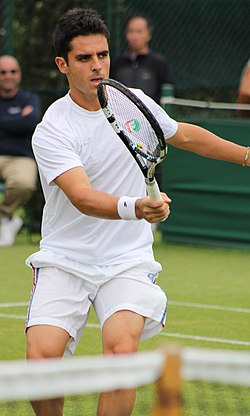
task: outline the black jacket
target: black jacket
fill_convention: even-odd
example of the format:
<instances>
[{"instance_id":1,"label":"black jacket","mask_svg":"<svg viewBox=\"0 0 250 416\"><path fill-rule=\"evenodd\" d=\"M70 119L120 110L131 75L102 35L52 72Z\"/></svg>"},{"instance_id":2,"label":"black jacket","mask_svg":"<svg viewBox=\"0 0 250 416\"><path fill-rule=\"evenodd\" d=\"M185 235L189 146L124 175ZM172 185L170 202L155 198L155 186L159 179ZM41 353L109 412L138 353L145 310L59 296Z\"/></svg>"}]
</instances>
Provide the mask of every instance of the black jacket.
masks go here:
<instances>
[{"instance_id":1,"label":"black jacket","mask_svg":"<svg viewBox=\"0 0 250 416\"><path fill-rule=\"evenodd\" d=\"M160 102L162 85L165 84L174 84L174 79L171 73L169 64L162 55L154 52L150 52L145 55L139 55L136 57L132 57L127 51L111 62L110 78L112 78L120 82L128 87L141 89L146 94L152 98L158 103Z\"/></svg>"}]
</instances>

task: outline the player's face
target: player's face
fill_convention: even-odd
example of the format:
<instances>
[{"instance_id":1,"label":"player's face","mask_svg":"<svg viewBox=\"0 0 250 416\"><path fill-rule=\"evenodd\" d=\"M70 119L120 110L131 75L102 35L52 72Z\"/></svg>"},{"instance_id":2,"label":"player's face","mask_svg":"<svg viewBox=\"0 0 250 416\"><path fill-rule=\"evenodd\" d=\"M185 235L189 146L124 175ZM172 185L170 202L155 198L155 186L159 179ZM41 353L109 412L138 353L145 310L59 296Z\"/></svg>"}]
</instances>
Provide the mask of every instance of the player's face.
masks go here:
<instances>
[{"instance_id":1,"label":"player's face","mask_svg":"<svg viewBox=\"0 0 250 416\"><path fill-rule=\"evenodd\" d=\"M110 60L108 43L106 37L101 34L94 34L96 35L78 36L71 41L71 49L68 55L68 64L63 58L59 57L56 58L56 62L60 71L66 75L68 80L72 99L79 105L90 111L94 111L100 108L97 96L97 87L101 80L109 77Z\"/></svg>"},{"instance_id":2,"label":"player's face","mask_svg":"<svg viewBox=\"0 0 250 416\"><path fill-rule=\"evenodd\" d=\"M126 32L126 38L129 45L132 51L137 52L143 51L144 48L147 47L149 41L150 41L151 37L150 33L146 19L145 19L141 17L135 17L128 22Z\"/></svg>"},{"instance_id":3,"label":"player's face","mask_svg":"<svg viewBox=\"0 0 250 416\"><path fill-rule=\"evenodd\" d=\"M20 83L21 78L21 74L19 66L16 60L12 57L7 56L3 56L0 60L0 91L3 95L6 94L6 95L11 94L15 94L17 90Z\"/></svg>"}]
</instances>

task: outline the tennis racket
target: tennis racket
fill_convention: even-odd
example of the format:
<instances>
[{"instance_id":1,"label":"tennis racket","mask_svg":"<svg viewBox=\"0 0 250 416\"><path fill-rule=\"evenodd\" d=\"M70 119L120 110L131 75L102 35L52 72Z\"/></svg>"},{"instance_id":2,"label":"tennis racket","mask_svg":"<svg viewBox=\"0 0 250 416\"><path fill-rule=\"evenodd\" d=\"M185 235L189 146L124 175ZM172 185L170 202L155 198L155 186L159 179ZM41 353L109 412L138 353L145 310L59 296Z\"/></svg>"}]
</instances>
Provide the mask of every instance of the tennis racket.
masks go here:
<instances>
[{"instance_id":1,"label":"tennis racket","mask_svg":"<svg viewBox=\"0 0 250 416\"><path fill-rule=\"evenodd\" d=\"M144 176L149 197L155 200L161 199L161 194L155 176L155 166L164 160L167 152L167 148L162 129L154 116L144 103L131 91L121 83L111 79L103 79L98 86L98 98L102 109L107 119L115 131L136 161Z\"/></svg>"}]
</instances>

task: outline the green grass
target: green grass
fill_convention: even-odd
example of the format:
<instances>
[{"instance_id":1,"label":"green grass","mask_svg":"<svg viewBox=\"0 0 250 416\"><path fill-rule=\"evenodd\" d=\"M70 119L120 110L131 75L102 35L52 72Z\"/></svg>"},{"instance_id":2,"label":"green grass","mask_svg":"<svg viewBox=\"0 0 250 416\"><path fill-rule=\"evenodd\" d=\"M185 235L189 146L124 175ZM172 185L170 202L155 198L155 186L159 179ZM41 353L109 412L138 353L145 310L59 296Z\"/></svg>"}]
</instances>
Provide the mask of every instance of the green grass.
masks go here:
<instances>
[{"instance_id":1,"label":"green grass","mask_svg":"<svg viewBox=\"0 0 250 416\"><path fill-rule=\"evenodd\" d=\"M159 285L166 291L169 301L168 313L166 326L161 334L141 344L140 350L150 350L168 343L175 343L182 346L250 351L250 327L249 323L250 297L249 273L250 267L250 253L246 250L186 246L162 243L156 234L156 241L154 246L156 259L163 265L163 271L158 280ZM1 279L0 304L10 302L28 302L32 281L32 272L25 264L25 259L33 252L38 250L38 244L31 244L24 232L17 237L16 244L10 248L4 248L0 249ZM24 323L27 306L0 307L0 360L7 360L25 358L25 346ZM99 328L87 327L77 348L76 355L101 354L101 337ZM138 395L138 403L148 408L151 399L152 389L148 389ZM32 413L25 403L18 410L18 416L27 416ZM75 411L71 410L72 402L66 402L65 415L76 415ZM96 316L92 310L89 320L90 323L98 323ZM15 412L0 408L0 415L6 415ZM140 410L134 412L134 416L140 416L146 412L140 406ZM226 308L241 308L243 311L229 310ZM95 414L91 409L87 414L91 416ZM198 414L191 411L190 416ZM89 402L84 407L93 405ZM216 309L213 305L220 307ZM204 337L199 339L194 337Z\"/></svg>"}]
</instances>

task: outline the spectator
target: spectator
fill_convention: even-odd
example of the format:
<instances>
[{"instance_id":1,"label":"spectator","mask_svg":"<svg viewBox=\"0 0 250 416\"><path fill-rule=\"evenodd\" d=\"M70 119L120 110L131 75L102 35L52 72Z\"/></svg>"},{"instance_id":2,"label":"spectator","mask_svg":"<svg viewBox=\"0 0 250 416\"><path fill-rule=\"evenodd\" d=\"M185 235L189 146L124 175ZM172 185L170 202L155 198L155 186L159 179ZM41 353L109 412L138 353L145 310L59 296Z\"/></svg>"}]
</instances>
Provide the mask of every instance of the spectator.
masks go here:
<instances>
[{"instance_id":1,"label":"spectator","mask_svg":"<svg viewBox=\"0 0 250 416\"><path fill-rule=\"evenodd\" d=\"M14 214L17 208L21 206L28 198L35 189L37 177L37 169L31 146L31 138L33 131L41 116L40 101L39 97L35 94L23 91L19 87L21 80L21 70L18 61L12 56L5 55L0 57L0 180L5 183L4 193L4 197L0 205L0 247L9 246L13 246L16 235L22 226L22 219Z\"/></svg>"},{"instance_id":2,"label":"spectator","mask_svg":"<svg viewBox=\"0 0 250 416\"><path fill-rule=\"evenodd\" d=\"M151 51L149 45L152 35L152 30L148 18L142 15L135 15L128 20L125 33L127 42L129 49L111 62L111 66L110 77L122 83L128 87L138 88L152 98L159 104L162 91L163 84L174 84L174 79L167 61L161 54ZM156 169L156 178L161 190L162 188L162 165L158 165Z\"/></svg>"},{"instance_id":3,"label":"spectator","mask_svg":"<svg viewBox=\"0 0 250 416\"><path fill-rule=\"evenodd\" d=\"M236 98L237 103L242 104L249 104L250 106L250 59L249 59L242 72L240 83L237 93L237 100ZM250 117L250 111L246 110L240 110L239 112L240 116L245 117Z\"/></svg>"},{"instance_id":4,"label":"spectator","mask_svg":"<svg viewBox=\"0 0 250 416\"><path fill-rule=\"evenodd\" d=\"M115 79L127 86L141 89L158 103L160 103L162 84L174 84L174 80L168 63L165 58L161 54L154 52L149 49L149 43L152 36L152 32L149 20L144 15L137 15L130 18L127 23L125 34L129 49L111 62L111 66L110 77Z\"/></svg>"}]
</instances>

